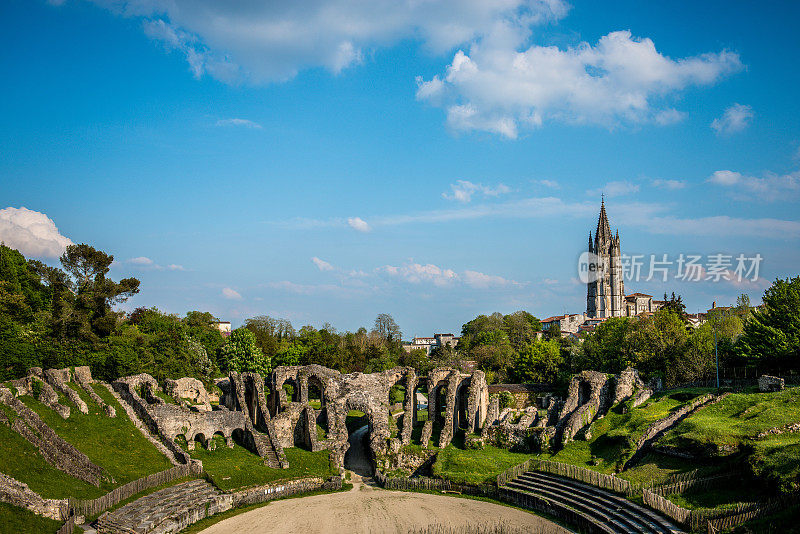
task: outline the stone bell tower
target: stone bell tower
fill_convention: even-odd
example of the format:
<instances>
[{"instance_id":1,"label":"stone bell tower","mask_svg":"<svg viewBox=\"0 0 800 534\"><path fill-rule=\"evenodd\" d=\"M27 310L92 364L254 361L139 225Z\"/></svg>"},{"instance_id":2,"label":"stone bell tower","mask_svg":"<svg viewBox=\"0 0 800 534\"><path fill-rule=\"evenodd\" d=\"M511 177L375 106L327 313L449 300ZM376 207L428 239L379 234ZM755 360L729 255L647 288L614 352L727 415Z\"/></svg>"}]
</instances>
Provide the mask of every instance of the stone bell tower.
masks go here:
<instances>
[{"instance_id":1,"label":"stone bell tower","mask_svg":"<svg viewBox=\"0 0 800 534\"><path fill-rule=\"evenodd\" d=\"M589 253L594 255L597 277L587 283L587 318L602 318L623 316L624 310L624 287L621 257L620 237L617 229L616 235L612 235L604 204L604 199L601 199L601 207L594 239L590 230L588 249Z\"/></svg>"}]
</instances>

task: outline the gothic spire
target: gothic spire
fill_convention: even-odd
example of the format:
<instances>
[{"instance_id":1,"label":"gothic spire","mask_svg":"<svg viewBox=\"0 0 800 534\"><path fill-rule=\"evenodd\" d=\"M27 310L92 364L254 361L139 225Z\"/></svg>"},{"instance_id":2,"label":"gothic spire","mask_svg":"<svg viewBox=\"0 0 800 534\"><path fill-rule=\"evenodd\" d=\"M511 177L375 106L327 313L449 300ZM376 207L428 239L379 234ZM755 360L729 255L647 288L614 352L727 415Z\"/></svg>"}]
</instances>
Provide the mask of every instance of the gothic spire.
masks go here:
<instances>
[{"instance_id":1,"label":"gothic spire","mask_svg":"<svg viewBox=\"0 0 800 534\"><path fill-rule=\"evenodd\" d=\"M604 205L604 197L601 196L601 208L597 226L596 235L596 239L601 242L606 239L612 237L612 235L606 212Z\"/></svg>"}]
</instances>

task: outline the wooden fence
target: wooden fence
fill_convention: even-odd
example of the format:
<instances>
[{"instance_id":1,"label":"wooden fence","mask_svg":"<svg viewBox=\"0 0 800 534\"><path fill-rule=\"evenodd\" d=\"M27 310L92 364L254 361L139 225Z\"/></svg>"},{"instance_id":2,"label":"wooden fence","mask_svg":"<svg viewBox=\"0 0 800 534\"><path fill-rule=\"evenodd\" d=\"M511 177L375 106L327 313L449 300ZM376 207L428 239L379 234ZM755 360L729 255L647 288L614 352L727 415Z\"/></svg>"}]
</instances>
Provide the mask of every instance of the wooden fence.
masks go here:
<instances>
[{"instance_id":1,"label":"wooden fence","mask_svg":"<svg viewBox=\"0 0 800 534\"><path fill-rule=\"evenodd\" d=\"M75 516L70 516L67 520L59 529L56 534L73 534L75 526Z\"/></svg>"},{"instance_id":2,"label":"wooden fence","mask_svg":"<svg viewBox=\"0 0 800 534\"><path fill-rule=\"evenodd\" d=\"M379 485L386 489L409 491L429 490L436 491L493 497L497 497L498 492L497 487L493 484L484 484L480 485L468 484L460 484L454 483L448 480L426 477L386 477L380 470L376 470L374 478Z\"/></svg>"},{"instance_id":3,"label":"wooden fence","mask_svg":"<svg viewBox=\"0 0 800 534\"><path fill-rule=\"evenodd\" d=\"M587 484L605 489L629 496L637 495L641 487L617 476L602 473L586 468L564 463L532 459L530 465L530 469L562 476L583 482Z\"/></svg>"},{"instance_id":4,"label":"wooden fence","mask_svg":"<svg viewBox=\"0 0 800 534\"><path fill-rule=\"evenodd\" d=\"M643 500L646 505L689 527L694 530L708 529L709 533L733 527L786 506L793 500L795 496L784 497L762 502L738 503L732 507L720 509L709 509L705 508L690 510L677 505L668 499L668 495L694 490L706 489L739 475L735 473L705 477L649 488L643 489Z\"/></svg>"},{"instance_id":5,"label":"wooden fence","mask_svg":"<svg viewBox=\"0 0 800 534\"><path fill-rule=\"evenodd\" d=\"M72 515L94 516L133 496L142 491L191 475L199 475L203 469L197 464L193 462L189 464L179 465L163 471L146 476L123 485L96 499L88 500L80 500L69 498L68 502Z\"/></svg>"}]
</instances>

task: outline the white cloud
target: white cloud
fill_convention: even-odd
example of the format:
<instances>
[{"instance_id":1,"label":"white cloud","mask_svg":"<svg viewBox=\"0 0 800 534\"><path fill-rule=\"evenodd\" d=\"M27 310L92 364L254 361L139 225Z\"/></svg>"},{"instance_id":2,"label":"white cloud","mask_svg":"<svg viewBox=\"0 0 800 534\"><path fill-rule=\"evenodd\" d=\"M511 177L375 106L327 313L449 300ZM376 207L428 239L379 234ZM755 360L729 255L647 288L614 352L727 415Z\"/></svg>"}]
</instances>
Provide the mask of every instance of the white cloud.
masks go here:
<instances>
[{"instance_id":1,"label":"white cloud","mask_svg":"<svg viewBox=\"0 0 800 534\"><path fill-rule=\"evenodd\" d=\"M242 300L242 297L240 293L233 289L228 287L224 287L221 292L222 296L226 299L233 300Z\"/></svg>"},{"instance_id":2,"label":"white cloud","mask_svg":"<svg viewBox=\"0 0 800 534\"><path fill-rule=\"evenodd\" d=\"M23 208L8 207L0 210L0 242L21 252L24 256L39 258L55 258L63 254L67 246L73 244L70 239L60 234L53 220L43 213Z\"/></svg>"},{"instance_id":3,"label":"white cloud","mask_svg":"<svg viewBox=\"0 0 800 534\"><path fill-rule=\"evenodd\" d=\"M127 262L135 265L146 266L150 266L154 265L154 261L147 257L141 256L139 257L130 258Z\"/></svg>"},{"instance_id":4,"label":"white cloud","mask_svg":"<svg viewBox=\"0 0 800 534\"><path fill-rule=\"evenodd\" d=\"M715 130L719 134L726 135L742 131L748 126L754 115L753 111L751 106L736 103L725 110L722 117L714 119L711 124L711 128Z\"/></svg>"},{"instance_id":5,"label":"white cloud","mask_svg":"<svg viewBox=\"0 0 800 534\"><path fill-rule=\"evenodd\" d=\"M549 188L556 189L560 188L560 186L558 182L551 180L545 179L541 179L543 180L539 180L535 183L538 183L544 186Z\"/></svg>"},{"instance_id":6,"label":"white cloud","mask_svg":"<svg viewBox=\"0 0 800 534\"><path fill-rule=\"evenodd\" d=\"M446 193L442 193L443 198L450 200L454 200L465 203L469 203L472 199L472 196L477 193L492 197L496 197L510 192L511 190L508 186L501 184L495 187L486 186L482 184L478 184L464 180L458 180L455 184L450 185L452 192L451 194Z\"/></svg>"},{"instance_id":7,"label":"white cloud","mask_svg":"<svg viewBox=\"0 0 800 534\"><path fill-rule=\"evenodd\" d=\"M473 288L483 289L493 287L505 287L513 282L499 276L491 275L471 270L467 270L463 273L462 278L465 284Z\"/></svg>"},{"instance_id":8,"label":"white cloud","mask_svg":"<svg viewBox=\"0 0 800 534\"><path fill-rule=\"evenodd\" d=\"M520 129L535 129L547 121L597 124L611 128L621 124L657 123L670 124L683 119L683 113L663 105L664 99L690 86L709 85L742 68L739 56L731 52L710 53L674 60L658 52L652 39L632 37L629 31L612 32L601 38L595 46L585 43L566 49L534 45L519 51L526 33L508 25L498 24L492 34L472 44L467 53L459 49L443 75L437 75L427 81L418 77L417 99L446 108L448 125L457 130L484 130L515 139Z\"/></svg>"},{"instance_id":9,"label":"white cloud","mask_svg":"<svg viewBox=\"0 0 800 534\"><path fill-rule=\"evenodd\" d=\"M800 193L800 171L782 175L768 173L762 178L744 175L738 172L727 170L721 170L713 173L707 181L714 184L731 189L733 196L741 200L751 200L755 199L769 202L781 200L794 200Z\"/></svg>"},{"instance_id":10,"label":"white cloud","mask_svg":"<svg viewBox=\"0 0 800 534\"><path fill-rule=\"evenodd\" d=\"M615 197L638 192L640 188L639 184L634 184L628 181L611 181L601 188L597 189L589 190L586 193L592 196L598 196L603 194L607 197Z\"/></svg>"},{"instance_id":11,"label":"white cloud","mask_svg":"<svg viewBox=\"0 0 800 534\"><path fill-rule=\"evenodd\" d=\"M216 126L236 126L248 128L253 129L260 129L262 128L261 124L247 119L235 118L231 118L227 119L221 119L216 122Z\"/></svg>"},{"instance_id":12,"label":"white cloud","mask_svg":"<svg viewBox=\"0 0 800 534\"><path fill-rule=\"evenodd\" d=\"M686 183L685 181L670 179L655 179L651 182L654 187L670 190L677 190L682 189L686 187Z\"/></svg>"},{"instance_id":13,"label":"white cloud","mask_svg":"<svg viewBox=\"0 0 800 534\"><path fill-rule=\"evenodd\" d=\"M347 224L352 228L360 232L369 232L371 229L370 225L365 221L359 217L352 217L347 219Z\"/></svg>"},{"instance_id":14,"label":"white cloud","mask_svg":"<svg viewBox=\"0 0 800 534\"><path fill-rule=\"evenodd\" d=\"M335 266L317 257L312 257L311 260L317 267L321 271L333 271Z\"/></svg>"},{"instance_id":15,"label":"white cloud","mask_svg":"<svg viewBox=\"0 0 800 534\"><path fill-rule=\"evenodd\" d=\"M124 262L133 265L142 270L156 270L160 271L165 269L172 271L183 271L187 270L181 265L177 264L169 264L165 267L157 263L149 257L141 256L139 257L130 258Z\"/></svg>"},{"instance_id":16,"label":"white cloud","mask_svg":"<svg viewBox=\"0 0 800 534\"><path fill-rule=\"evenodd\" d=\"M321 66L335 73L361 62L368 51L383 47L392 46L403 40L412 39L422 42L430 52L443 53L457 46L480 38L498 24L511 20L514 25L525 28L565 16L569 7L560 0L507 0L488 2L481 0L442 0L433 2L412 0L373 0L365 3L346 0L329 0L325 2L266 2L262 0L246 0L235 2L222 2L218 0L94 0L95 3L121 15L142 17L147 35L184 55L194 76L209 75L225 82L247 81L257 83L291 79L299 70Z\"/></svg>"},{"instance_id":17,"label":"white cloud","mask_svg":"<svg viewBox=\"0 0 800 534\"><path fill-rule=\"evenodd\" d=\"M519 283L499 276L487 274L471 270L466 270L462 273L458 273L452 269L440 267L433 264L408 263L401 266L386 265L377 271L413 284L430 283L438 287L449 287L459 283L475 289L484 289L492 287L503 287L511 285L522 285Z\"/></svg>"}]
</instances>

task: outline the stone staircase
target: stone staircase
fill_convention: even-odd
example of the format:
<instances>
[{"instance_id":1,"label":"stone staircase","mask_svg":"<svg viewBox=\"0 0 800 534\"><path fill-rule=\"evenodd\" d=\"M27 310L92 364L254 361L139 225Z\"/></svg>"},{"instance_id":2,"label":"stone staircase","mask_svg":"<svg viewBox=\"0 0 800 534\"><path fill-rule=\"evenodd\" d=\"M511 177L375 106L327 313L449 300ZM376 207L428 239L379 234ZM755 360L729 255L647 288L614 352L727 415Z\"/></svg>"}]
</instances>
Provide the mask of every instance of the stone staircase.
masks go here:
<instances>
[{"instance_id":1,"label":"stone staircase","mask_svg":"<svg viewBox=\"0 0 800 534\"><path fill-rule=\"evenodd\" d=\"M610 492L569 479L545 473L528 471L513 480L501 489L531 497L539 504L538 508L543 509L550 508L558 515L578 518L594 532L611 534L624 533L676 533L682 532L664 518L649 509L638 505Z\"/></svg>"},{"instance_id":2,"label":"stone staircase","mask_svg":"<svg viewBox=\"0 0 800 534\"><path fill-rule=\"evenodd\" d=\"M97 532L102 533L145 534L153 532L177 532L170 527L180 517L199 507L204 507L209 503L214 502L221 493L215 488L204 480L193 480L166 488L140 498L116 510L102 515L97 523Z\"/></svg>"}]
</instances>

